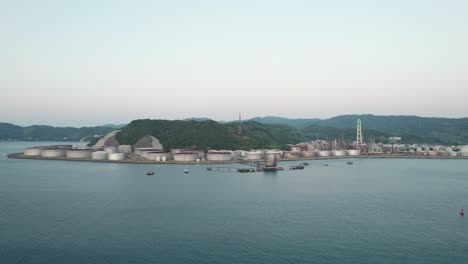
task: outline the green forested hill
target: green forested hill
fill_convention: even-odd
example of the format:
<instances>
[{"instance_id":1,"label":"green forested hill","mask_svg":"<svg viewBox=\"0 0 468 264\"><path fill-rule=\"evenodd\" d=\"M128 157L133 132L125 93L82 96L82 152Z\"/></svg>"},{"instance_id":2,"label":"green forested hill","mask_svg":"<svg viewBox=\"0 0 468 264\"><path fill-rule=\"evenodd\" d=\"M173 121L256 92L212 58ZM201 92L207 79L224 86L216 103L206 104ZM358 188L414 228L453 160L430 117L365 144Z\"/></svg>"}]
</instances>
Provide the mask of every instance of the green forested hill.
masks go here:
<instances>
[{"instance_id":1,"label":"green forested hill","mask_svg":"<svg viewBox=\"0 0 468 264\"><path fill-rule=\"evenodd\" d=\"M285 148L285 145L316 139L339 139L343 136L348 142L355 140L356 121L359 117L362 121L365 141L386 142L389 136L402 136L402 143L421 143L453 145L458 144L468 144L468 118L429 118L412 116L344 115L328 119L294 119L271 117L257 118L252 121L247 121L242 123L243 133L241 137L237 134L238 122L218 122L208 119L191 119L175 121L165 120L136 120L123 127L121 133L116 136L121 144L133 144L141 137L148 134L157 137L166 148L194 146L198 148L225 149L278 148ZM0 123L0 140L32 140L47 141L60 140L76 141L88 136L102 135L114 129L106 126L77 128L67 127L35 126L22 127L6 123Z\"/></svg>"},{"instance_id":2,"label":"green forested hill","mask_svg":"<svg viewBox=\"0 0 468 264\"><path fill-rule=\"evenodd\" d=\"M114 130L111 128L102 126L96 127L84 127L80 128L66 127L38 126L38 125L23 127L7 123L0 123L0 140L34 141L34 140L41 141L78 141L86 137L92 137L95 135L102 135Z\"/></svg>"},{"instance_id":3,"label":"green forested hill","mask_svg":"<svg viewBox=\"0 0 468 264\"><path fill-rule=\"evenodd\" d=\"M146 135L152 135L159 139L166 149L192 147L199 149L241 149L264 148L285 148L287 144L293 144L306 140L300 131L291 127L283 125L266 125L250 121L242 123L242 137L237 134L239 123L221 124L212 120L202 121L184 121L150 120L133 120L130 124L123 128L121 133L118 133L116 139L122 144L134 144L137 140Z\"/></svg>"},{"instance_id":4,"label":"green forested hill","mask_svg":"<svg viewBox=\"0 0 468 264\"><path fill-rule=\"evenodd\" d=\"M254 119L264 124L277 124L279 123L293 126L305 132L307 136L318 133L324 138L328 135L328 138L333 138L338 134L350 135L355 133L357 118L362 120L365 139L374 139L379 142L379 138L391 136L402 136L403 142L414 143L459 144L468 144L468 118L438 118L411 116L389 116L367 115L344 115L326 119L294 119L271 117Z\"/></svg>"},{"instance_id":5,"label":"green forested hill","mask_svg":"<svg viewBox=\"0 0 468 264\"><path fill-rule=\"evenodd\" d=\"M395 136L401 136L403 139L408 138L419 138L434 142L447 143L447 144L468 143L468 118L432 118L412 116L387 116L365 115L344 115L324 120L322 120L317 124L324 126L329 126L339 128L356 128L356 119L361 118L364 130L374 130Z\"/></svg>"}]
</instances>

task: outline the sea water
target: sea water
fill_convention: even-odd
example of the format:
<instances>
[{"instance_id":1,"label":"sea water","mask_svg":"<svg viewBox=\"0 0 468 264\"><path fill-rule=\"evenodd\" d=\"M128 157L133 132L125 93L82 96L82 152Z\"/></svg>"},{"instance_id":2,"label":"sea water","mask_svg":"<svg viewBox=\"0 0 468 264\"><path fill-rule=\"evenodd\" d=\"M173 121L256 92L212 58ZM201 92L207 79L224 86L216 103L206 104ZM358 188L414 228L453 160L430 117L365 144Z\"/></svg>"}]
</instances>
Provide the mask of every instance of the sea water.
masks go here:
<instances>
[{"instance_id":1,"label":"sea water","mask_svg":"<svg viewBox=\"0 0 468 264\"><path fill-rule=\"evenodd\" d=\"M207 165L151 165L7 159L6 153L21 152L24 147L53 143L0 142L0 263L340 263L468 263L468 219L461 217L458 212L462 206L468 208L468 160L353 159L354 165L347 165L346 160L312 161L304 170L282 171L275 173L246 173L207 171ZM298 162L285 162L280 165L286 167ZM153 170L156 175L146 176L147 170ZM187 168L190 174L182 173Z\"/></svg>"}]
</instances>

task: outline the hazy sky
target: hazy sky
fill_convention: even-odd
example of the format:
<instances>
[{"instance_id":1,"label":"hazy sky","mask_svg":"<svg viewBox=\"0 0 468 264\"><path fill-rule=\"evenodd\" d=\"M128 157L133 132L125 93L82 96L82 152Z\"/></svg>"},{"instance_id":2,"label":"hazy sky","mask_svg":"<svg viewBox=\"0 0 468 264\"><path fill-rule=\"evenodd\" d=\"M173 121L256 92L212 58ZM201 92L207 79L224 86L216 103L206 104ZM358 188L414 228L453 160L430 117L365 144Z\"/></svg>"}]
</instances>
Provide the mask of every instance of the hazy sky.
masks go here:
<instances>
[{"instance_id":1,"label":"hazy sky","mask_svg":"<svg viewBox=\"0 0 468 264\"><path fill-rule=\"evenodd\" d=\"M118 1L114 0L98 1L72 0L43 1L0 0L0 121L19 124L90 125L109 123L124 123L137 118L179 119L189 117L208 117L218 120L236 119L240 110L245 118L269 115L292 117L329 117L342 114L359 114L363 113L452 117L468 117L468 0L412 0L398 1L358 0L282 1L266 0Z\"/></svg>"}]
</instances>

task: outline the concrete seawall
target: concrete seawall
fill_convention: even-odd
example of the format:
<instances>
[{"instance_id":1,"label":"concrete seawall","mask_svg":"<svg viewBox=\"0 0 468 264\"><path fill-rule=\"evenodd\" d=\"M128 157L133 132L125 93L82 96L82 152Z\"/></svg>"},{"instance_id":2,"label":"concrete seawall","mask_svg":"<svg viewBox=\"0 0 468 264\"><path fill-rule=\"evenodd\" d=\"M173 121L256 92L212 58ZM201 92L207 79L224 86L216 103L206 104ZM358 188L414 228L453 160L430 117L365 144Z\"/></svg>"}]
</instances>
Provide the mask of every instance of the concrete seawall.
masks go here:
<instances>
[{"instance_id":1,"label":"concrete seawall","mask_svg":"<svg viewBox=\"0 0 468 264\"><path fill-rule=\"evenodd\" d=\"M13 159L47 160L64 161L93 162L109 163L144 164L223 164L242 163L242 160L220 161L219 162L215 161L184 162L171 160L167 161L159 161L143 159L136 159L128 158L124 160L95 160L88 158L81 158L73 159L62 157L47 158L39 156L26 156L21 153L13 153L7 155L8 158ZM440 159L463 160L467 160L468 157L446 157L438 156L434 157L426 156L410 156L390 154L380 154L378 155L371 155L349 156L335 157L331 156L327 157L295 158L284 158L278 159L279 162L284 161L300 161L311 160L309 161L318 160L339 160L352 159L375 158L380 159L384 158L397 159ZM262 159L257 161L263 161ZM248 161L251 162L256 162L254 161Z\"/></svg>"}]
</instances>

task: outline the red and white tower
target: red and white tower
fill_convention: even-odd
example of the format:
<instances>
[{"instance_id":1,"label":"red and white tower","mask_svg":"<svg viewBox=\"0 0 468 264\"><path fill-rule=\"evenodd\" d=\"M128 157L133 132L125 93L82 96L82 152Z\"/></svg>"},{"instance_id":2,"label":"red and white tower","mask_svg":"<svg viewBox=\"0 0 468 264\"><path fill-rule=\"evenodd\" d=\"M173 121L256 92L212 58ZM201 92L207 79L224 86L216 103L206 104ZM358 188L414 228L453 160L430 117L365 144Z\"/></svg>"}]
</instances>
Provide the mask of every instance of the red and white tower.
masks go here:
<instances>
[{"instance_id":1,"label":"red and white tower","mask_svg":"<svg viewBox=\"0 0 468 264\"><path fill-rule=\"evenodd\" d=\"M357 121L357 133L356 144L356 148L360 149L363 145L363 141L362 126L361 121L359 118Z\"/></svg>"}]
</instances>

